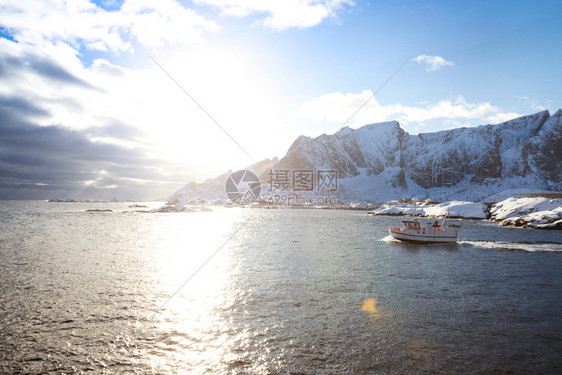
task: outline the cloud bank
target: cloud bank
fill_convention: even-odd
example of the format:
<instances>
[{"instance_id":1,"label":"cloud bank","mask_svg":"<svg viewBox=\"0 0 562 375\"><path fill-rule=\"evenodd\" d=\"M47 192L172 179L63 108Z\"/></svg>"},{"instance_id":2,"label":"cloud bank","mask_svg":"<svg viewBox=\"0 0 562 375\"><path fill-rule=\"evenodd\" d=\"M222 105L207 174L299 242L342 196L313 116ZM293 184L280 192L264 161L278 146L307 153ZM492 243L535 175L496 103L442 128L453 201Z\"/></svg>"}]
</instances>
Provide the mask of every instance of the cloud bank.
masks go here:
<instances>
[{"instance_id":1,"label":"cloud bank","mask_svg":"<svg viewBox=\"0 0 562 375\"><path fill-rule=\"evenodd\" d=\"M520 114L513 112L504 112L499 108L487 102L475 103L470 103L460 96L453 100L443 100L438 102L421 105L408 106L399 103L395 104L383 105L373 98L358 112L351 122L352 127L370 123L397 120L410 131L415 131L417 127L425 122L435 120L455 120L458 127L458 120L475 120L481 123L499 123L520 116ZM300 113L304 118L315 121L324 121L339 126L369 98L374 94L369 90L365 90L360 93L345 93L337 92L326 94L308 101L301 106Z\"/></svg>"},{"instance_id":2,"label":"cloud bank","mask_svg":"<svg viewBox=\"0 0 562 375\"><path fill-rule=\"evenodd\" d=\"M174 189L179 181L170 181L168 176L161 169L162 161L148 157L142 149L130 149L111 144L96 142L89 139L88 134L60 126L41 126L34 123L33 119L48 116L48 111L38 107L23 98L8 98L0 96L0 198L5 199L26 199L77 198L86 197L100 199L157 198L162 189ZM128 138L137 131L125 125L116 123L104 128L98 128L97 132L109 131L114 137L117 132Z\"/></svg>"}]
</instances>

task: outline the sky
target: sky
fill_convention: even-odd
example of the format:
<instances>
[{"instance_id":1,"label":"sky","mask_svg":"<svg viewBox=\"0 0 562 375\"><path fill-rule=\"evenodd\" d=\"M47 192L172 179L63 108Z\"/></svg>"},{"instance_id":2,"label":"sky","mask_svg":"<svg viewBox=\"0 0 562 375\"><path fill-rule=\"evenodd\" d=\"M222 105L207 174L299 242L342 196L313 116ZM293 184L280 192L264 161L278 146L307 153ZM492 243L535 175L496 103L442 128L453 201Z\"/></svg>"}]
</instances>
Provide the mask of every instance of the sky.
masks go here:
<instances>
[{"instance_id":1,"label":"sky","mask_svg":"<svg viewBox=\"0 0 562 375\"><path fill-rule=\"evenodd\" d=\"M562 104L560 81L562 64L562 3L558 1L467 1L283 0L178 0L22 1L0 0L0 199L164 199L189 181L201 181L264 159L283 156L299 135L315 136L334 133L344 125L356 128L367 124L395 120L410 134L497 123L548 109L552 115Z\"/></svg>"}]
</instances>

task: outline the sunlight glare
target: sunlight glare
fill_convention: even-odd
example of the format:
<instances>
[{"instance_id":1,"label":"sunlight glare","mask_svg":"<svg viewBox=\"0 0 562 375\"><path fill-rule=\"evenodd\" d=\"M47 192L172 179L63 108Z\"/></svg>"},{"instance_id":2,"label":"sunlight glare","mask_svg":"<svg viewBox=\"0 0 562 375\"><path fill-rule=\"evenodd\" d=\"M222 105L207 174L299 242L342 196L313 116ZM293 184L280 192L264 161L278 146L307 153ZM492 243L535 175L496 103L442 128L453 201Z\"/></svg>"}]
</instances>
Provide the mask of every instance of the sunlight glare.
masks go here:
<instances>
[{"instance_id":1,"label":"sunlight glare","mask_svg":"<svg viewBox=\"0 0 562 375\"><path fill-rule=\"evenodd\" d=\"M239 271L231 253L238 240L234 237L209 262L204 264L209 258L229 237L239 223L244 210L236 209L215 208L213 212L185 213L174 213L162 214L162 226L157 234L162 244L159 257L160 284L164 294L170 295L190 277L201 265L206 264L169 302L157 315L159 328L167 338L163 343L162 350L173 354L177 358L173 362L186 364L185 371L190 369L190 364L204 364L218 373L221 368L224 358L235 355L230 351L234 344L240 346L248 339L243 333L233 336L227 334L229 322L224 318L224 312L232 308L232 296L238 293L233 277ZM151 359L160 367L165 366L164 359L169 360L168 353L165 357L155 356Z\"/></svg>"}]
</instances>

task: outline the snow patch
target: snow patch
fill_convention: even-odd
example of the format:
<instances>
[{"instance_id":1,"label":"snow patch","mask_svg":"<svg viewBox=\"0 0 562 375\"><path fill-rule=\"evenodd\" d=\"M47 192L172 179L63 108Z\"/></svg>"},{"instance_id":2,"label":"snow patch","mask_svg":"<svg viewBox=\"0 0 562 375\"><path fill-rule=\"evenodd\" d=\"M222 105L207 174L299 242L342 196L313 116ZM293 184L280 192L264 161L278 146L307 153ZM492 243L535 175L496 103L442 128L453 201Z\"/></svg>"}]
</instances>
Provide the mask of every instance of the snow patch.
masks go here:
<instances>
[{"instance_id":1,"label":"snow patch","mask_svg":"<svg viewBox=\"0 0 562 375\"><path fill-rule=\"evenodd\" d=\"M369 212L369 214L376 215L402 215L413 214L426 217L444 217L448 216L453 218L476 219L487 219L487 205L477 202L455 201L451 201L438 204L431 204L422 206L407 204L396 204L392 202L384 204L379 208Z\"/></svg>"},{"instance_id":2,"label":"snow patch","mask_svg":"<svg viewBox=\"0 0 562 375\"><path fill-rule=\"evenodd\" d=\"M511 226L520 226L544 229L562 229L562 198L532 197L525 197L519 198L511 197L495 204L491 208L490 212L493 219L497 221L502 225Z\"/></svg>"}]
</instances>

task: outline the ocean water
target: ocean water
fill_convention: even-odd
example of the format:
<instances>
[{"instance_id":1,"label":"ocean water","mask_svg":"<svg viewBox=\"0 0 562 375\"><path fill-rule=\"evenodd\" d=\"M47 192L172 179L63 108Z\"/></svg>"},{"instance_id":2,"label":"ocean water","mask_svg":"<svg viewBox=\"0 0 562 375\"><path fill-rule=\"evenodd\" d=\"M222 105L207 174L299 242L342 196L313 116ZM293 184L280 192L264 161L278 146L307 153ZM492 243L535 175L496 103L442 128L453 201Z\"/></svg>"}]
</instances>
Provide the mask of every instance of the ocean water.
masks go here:
<instances>
[{"instance_id":1,"label":"ocean water","mask_svg":"<svg viewBox=\"0 0 562 375\"><path fill-rule=\"evenodd\" d=\"M147 213L126 203L64 203L0 201L0 373L31 373L284 374L562 373L562 232L500 227L487 221L460 221L459 245L414 245L389 240L387 227L397 225L401 218L366 216L364 211L216 208L211 212L181 213Z\"/></svg>"}]
</instances>

